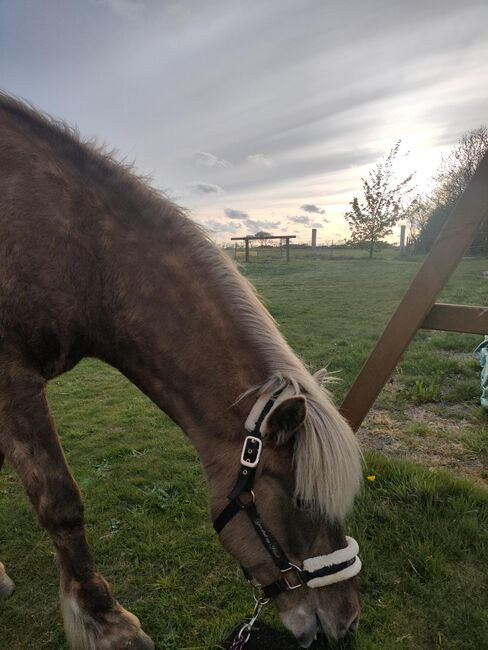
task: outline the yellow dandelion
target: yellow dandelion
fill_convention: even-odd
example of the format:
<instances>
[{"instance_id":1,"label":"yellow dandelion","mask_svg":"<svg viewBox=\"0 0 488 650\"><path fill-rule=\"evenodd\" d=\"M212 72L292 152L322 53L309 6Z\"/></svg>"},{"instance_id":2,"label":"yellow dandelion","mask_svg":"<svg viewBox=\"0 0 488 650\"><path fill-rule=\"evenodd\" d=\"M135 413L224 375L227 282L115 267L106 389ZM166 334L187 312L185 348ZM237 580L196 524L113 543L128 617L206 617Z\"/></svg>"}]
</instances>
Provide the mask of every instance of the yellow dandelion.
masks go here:
<instances>
[{"instance_id":1,"label":"yellow dandelion","mask_svg":"<svg viewBox=\"0 0 488 650\"><path fill-rule=\"evenodd\" d=\"M369 475L368 477L367 475L367 480L372 482L376 480L376 476L374 475Z\"/></svg>"}]
</instances>

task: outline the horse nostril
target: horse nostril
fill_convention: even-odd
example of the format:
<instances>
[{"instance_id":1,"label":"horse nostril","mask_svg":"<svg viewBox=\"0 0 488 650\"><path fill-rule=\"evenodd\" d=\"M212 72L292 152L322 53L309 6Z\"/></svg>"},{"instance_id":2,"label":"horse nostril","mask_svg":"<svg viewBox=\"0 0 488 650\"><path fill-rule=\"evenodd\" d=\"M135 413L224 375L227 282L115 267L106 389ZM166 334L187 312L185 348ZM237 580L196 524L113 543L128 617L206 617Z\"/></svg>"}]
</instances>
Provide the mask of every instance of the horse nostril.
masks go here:
<instances>
[{"instance_id":1,"label":"horse nostril","mask_svg":"<svg viewBox=\"0 0 488 650\"><path fill-rule=\"evenodd\" d=\"M355 633L358 627L359 623L359 613L358 613L353 616L353 617L348 626L346 630L347 633L353 634Z\"/></svg>"},{"instance_id":2,"label":"horse nostril","mask_svg":"<svg viewBox=\"0 0 488 650\"><path fill-rule=\"evenodd\" d=\"M354 614L349 623L339 628L338 633L338 638L340 639L344 638L347 634L354 635L357 629L359 622L359 614Z\"/></svg>"},{"instance_id":3,"label":"horse nostril","mask_svg":"<svg viewBox=\"0 0 488 650\"><path fill-rule=\"evenodd\" d=\"M317 615L319 626L325 634L329 641L336 641L343 638L347 635L354 635L358 627L360 615L359 610L355 610L349 619L345 619L346 622L343 623L339 621L328 621L323 612L319 608Z\"/></svg>"}]
</instances>

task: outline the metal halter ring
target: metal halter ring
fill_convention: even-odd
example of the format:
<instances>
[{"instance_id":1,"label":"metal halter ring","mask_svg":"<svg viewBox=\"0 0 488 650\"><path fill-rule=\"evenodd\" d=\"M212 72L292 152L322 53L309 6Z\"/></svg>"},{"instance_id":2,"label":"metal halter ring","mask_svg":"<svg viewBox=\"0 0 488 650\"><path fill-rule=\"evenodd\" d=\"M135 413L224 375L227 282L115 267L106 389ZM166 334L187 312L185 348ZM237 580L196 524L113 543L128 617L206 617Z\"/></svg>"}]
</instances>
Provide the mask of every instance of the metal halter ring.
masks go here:
<instances>
[{"instance_id":1,"label":"metal halter ring","mask_svg":"<svg viewBox=\"0 0 488 650\"><path fill-rule=\"evenodd\" d=\"M235 500L241 509L246 510L253 506L255 503L255 494L253 490L250 490L246 493L251 495L251 499L249 501L243 502L241 499L241 495L245 493L245 492L241 493Z\"/></svg>"}]
</instances>

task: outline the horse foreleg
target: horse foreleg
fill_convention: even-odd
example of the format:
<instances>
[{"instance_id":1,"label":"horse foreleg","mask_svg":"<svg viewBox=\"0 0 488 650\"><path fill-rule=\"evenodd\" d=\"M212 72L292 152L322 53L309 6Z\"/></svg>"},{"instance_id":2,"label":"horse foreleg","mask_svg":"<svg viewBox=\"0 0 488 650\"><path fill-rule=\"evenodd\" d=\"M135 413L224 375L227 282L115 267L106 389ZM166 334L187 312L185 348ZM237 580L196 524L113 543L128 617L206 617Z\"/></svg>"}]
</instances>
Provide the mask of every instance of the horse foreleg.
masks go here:
<instances>
[{"instance_id":1,"label":"horse foreleg","mask_svg":"<svg viewBox=\"0 0 488 650\"><path fill-rule=\"evenodd\" d=\"M40 521L52 539L56 549L60 571L62 613L66 631L72 650L152 650L155 644L142 632L137 618L122 608L113 597L107 583L95 568L85 535L82 503L78 487L68 469L49 411L44 390L44 381L27 369L12 365L0 368L0 446L7 460L19 474Z\"/></svg>"},{"instance_id":2,"label":"horse foreleg","mask_svg":"<svg viewBox=\"0 0 488 650\"><path fill-rule=\"evenodd\" d=\"M7 574L5 570L5 567L1 561L0 563L0 597L8 597L14 592L15 586L13 582ZM4 456L0 451L0 471L4 461Z\"/></svg>"}]
</instances>

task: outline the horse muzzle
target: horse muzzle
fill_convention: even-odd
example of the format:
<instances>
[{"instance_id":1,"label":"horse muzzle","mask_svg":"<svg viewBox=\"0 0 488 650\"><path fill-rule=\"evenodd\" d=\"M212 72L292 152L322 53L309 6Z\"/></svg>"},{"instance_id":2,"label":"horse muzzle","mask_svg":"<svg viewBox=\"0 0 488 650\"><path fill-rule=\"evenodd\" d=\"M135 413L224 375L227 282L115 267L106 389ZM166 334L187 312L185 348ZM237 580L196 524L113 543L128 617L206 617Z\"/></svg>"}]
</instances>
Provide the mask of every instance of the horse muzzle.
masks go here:
<instances>
[{"instance_id":1,"label":"horse muzzle","mask_svg":"<svg viewBox=\"0 0 488 650\"><path fill-rule=\"evenodd\" d=\"M359 621L359 608L348 612L343 618L331 617L329 613L321 609L314 610L308 614L303 608L299 607L296 611L281 612L280 617L284 625L295 637L299 646L303 648L308 648L313 642L319 634L324 634L329 642L335 642L345 637L346 635L355 633L357 629Z\"/></svg>"}]
</instances>

